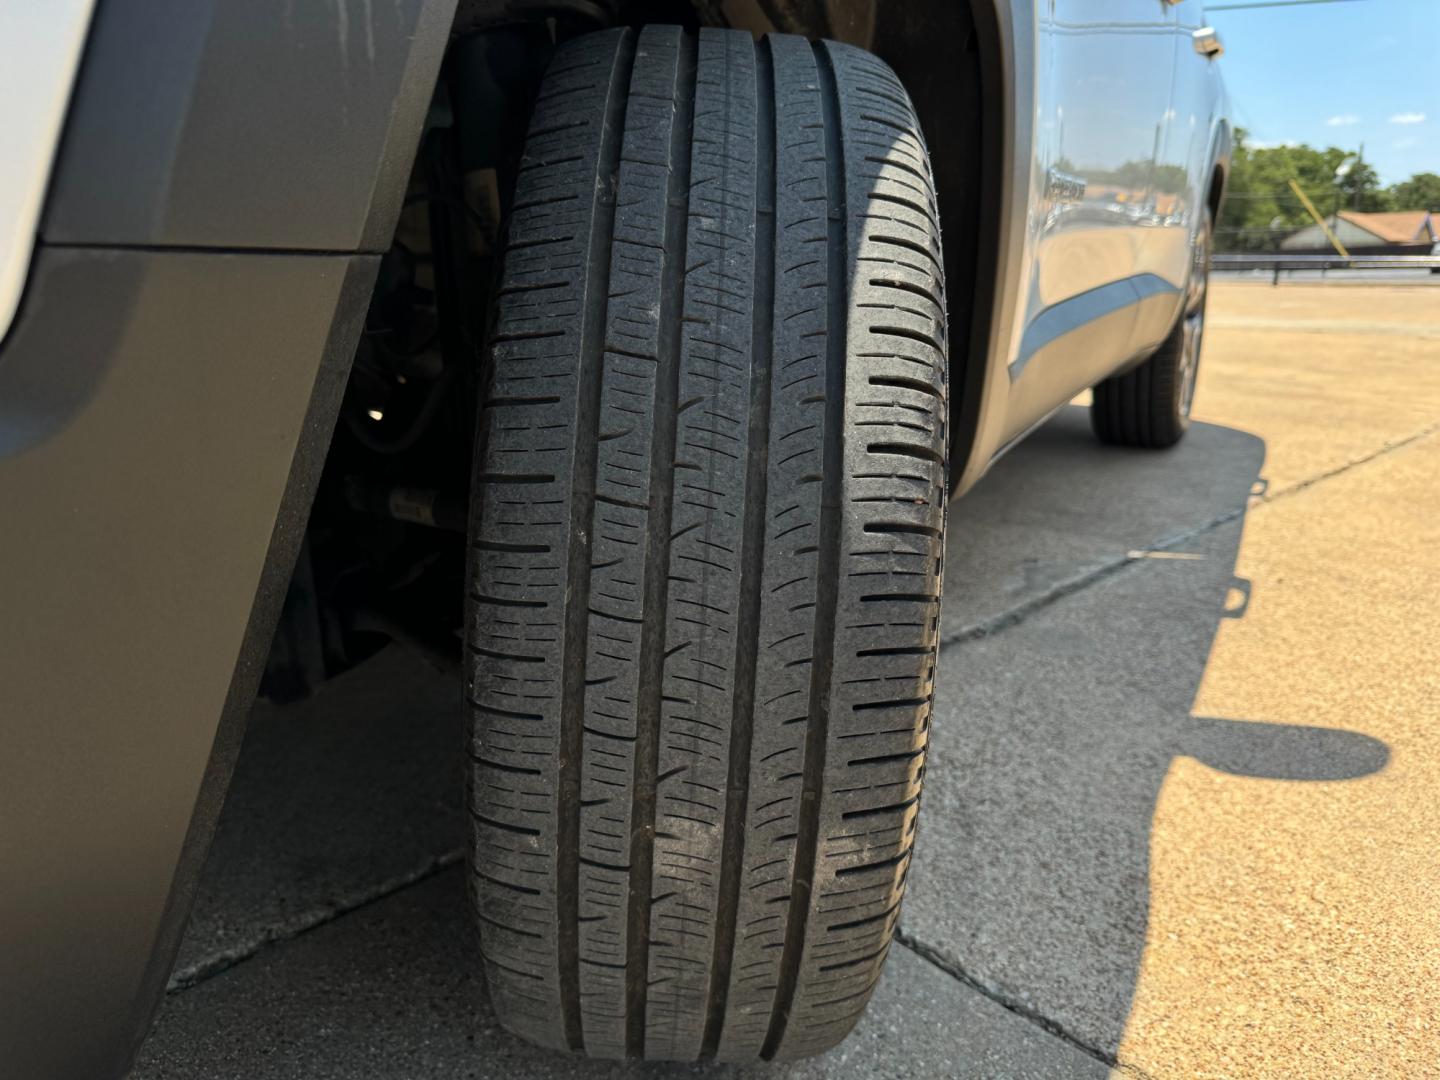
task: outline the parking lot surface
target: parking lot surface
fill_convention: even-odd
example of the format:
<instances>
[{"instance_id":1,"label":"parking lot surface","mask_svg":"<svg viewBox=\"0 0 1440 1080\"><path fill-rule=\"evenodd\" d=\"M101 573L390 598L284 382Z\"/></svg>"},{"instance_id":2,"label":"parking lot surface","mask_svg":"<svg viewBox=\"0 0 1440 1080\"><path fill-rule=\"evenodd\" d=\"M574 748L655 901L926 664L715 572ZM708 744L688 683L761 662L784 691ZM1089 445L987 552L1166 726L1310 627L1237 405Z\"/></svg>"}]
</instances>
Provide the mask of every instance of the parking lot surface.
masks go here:
<instances>
[{"instance_id":1,"label":"parking lot surface","mask_svg":"<svg viewBox=\"0 0 1440 1080\"><path fill-rule=\"evenodd\" d=\"M952 508L941 667L920 838L898 944L865 1021L843 1047L812 1063L725 1071L727 1075L817 1077L1351 1076L1440 1075L1440 742L1440 365L1440 288L1400 286L1220 283L1213 288L1195 426L1178 450L1151 454L1098 447L1081 406L1064 409ZM489 1010L465 907L457 688L405 653L390 649L297 707L257 706L168 997L133 1074L137 1077L612 1077L633 1071L540 1053L500 1032Z\"/></svg>"}]
</instances>

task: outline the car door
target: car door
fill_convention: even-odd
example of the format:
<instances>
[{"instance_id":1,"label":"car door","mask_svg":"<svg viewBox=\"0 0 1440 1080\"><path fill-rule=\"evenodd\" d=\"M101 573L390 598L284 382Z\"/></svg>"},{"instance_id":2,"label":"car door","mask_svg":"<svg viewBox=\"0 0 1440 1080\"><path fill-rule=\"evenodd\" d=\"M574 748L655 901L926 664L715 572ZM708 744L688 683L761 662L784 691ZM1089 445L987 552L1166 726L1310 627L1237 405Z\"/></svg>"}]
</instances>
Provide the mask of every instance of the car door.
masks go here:
<instances>
[{"instance_id":1,"label":"car door","mask_svg":"<svg viewBox=\"0 0 1440 1080\"><path fill-rule=\"evenodd\" d=\"M1174 48L1174 88L1171 105L1171 119L1156 176L1165 235L1162 276L1183 288L1190 269L1191 242L1204 221L1204 210L1212 179L1224 93L1218 64L1219 42L1207 25L1202 0L1177 0Z\"/></svg>"},{"instance_id":2,"label":"car door","mask_svg":"<svg viewBox=\"0 0 1440 1080\"><path fill-rule=\"evenodd\" d=\"M1169 0L1038 0L1036 8L1035 187L1029 207L1026 238L1029 258L1020 343L1010 363L1011 385L1007 427L1011 437L1024 432L1076 393L1108 375L1134 351L1139 311L1158 296L1172 307L1169 242L1158 225L1163 219L1156 165L1168 139L1176 41L1175 12Z\"/></svg>"}]
</instances>

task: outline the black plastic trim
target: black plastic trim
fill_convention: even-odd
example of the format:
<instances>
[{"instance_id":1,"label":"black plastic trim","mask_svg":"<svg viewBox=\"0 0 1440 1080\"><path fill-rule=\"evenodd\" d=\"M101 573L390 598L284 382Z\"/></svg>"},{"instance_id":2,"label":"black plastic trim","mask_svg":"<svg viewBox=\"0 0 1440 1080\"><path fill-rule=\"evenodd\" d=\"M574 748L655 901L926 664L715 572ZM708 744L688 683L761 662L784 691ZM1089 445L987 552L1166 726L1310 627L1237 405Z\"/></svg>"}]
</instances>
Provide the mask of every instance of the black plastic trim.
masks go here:
<instances>
[{"instance_id":1,"label":"black plastic trim","mask_svg":"<svg viewBox=\"0 0 1440 1080\"><path fill-rule=\"evenodd\" d=\"M0 351L0 589L0 868L0 1056L6 1076L113 1078L125 1074L165 988L305 526L380 260L391 237L453 19L456 0L406 0L357 6L273 0L99 0L21 307Z\"/></svg>"},{"instance_id":2,"label":"black plastic trim","mask_svg":"<svg viewBox=\"0 0 1440 1080\"><path fill-rule=\"evenodd\" d=\"M40 249L28 304L0 360L0 432L24 431L0 449L0 504L8 508L0 536L0 591L8 610L0 630L0 919L0 1056L13 1076L102 1077L123 1074L163 989L305 523L379 259ZM48 390L91 372L82 392L55 399Z\"/></svg>"},{"instance_id":3,"label":"black plastic trim","mask_svg":"<svg viewBox=\"0 0 1440 1080\"><path fill-rule=\"evenodd\" d=\"M280 0L101 0L97 7L42 225L42 239L64 244L379 251L387 246L454 14L455 0L408 0L360 5Z\"/></svg>"}]
</instances>

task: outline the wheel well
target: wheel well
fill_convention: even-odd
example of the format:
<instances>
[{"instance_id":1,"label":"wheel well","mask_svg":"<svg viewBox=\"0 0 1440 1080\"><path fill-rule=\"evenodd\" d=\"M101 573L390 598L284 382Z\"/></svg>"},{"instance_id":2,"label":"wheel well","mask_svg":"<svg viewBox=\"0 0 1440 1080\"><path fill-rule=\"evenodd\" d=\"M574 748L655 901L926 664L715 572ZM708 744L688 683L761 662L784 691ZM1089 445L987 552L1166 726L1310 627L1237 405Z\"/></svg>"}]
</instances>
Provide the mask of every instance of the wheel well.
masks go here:
<instances>
[{"instance_id":1,"label":"wheel well","mask_svg":"<svg viewBox=\"0 0 1440 1080\"><path fill-rule=\"evenodd\" d=\"M771 30L843 41L875 52L895 70L911 97L930 151L943 234L950 349L950 410L947 420L952 476L960 475L978 416L986 334L994 283L977 252L994 250L993 215L982 211L1004 180L982 166L1000 160L1000 130L981 106L982 54L990 42L965 2L884 4L877 0L487 0L460 0L445 60L390 247L385 254L292 583L261 691L275 700L297 699L391 640L415 647L437 666L455 667L464 588L469 465L477 417L480 343L484 341L501 226L509 210L534 95L557 42L606 25L653 23L730 26L760 34Z\"/></svg>"},{"instance_id":2,"label":"wheel well","mask_svg":"<svg viewBox=\"0 0 1440 1080\"><path fill-rule=\"evenodd\" d=\"M1214 167L1211 178L1209 190L1206 197L1206 202L1211 214L1211 222L1218 222L1223 201L1227 177L1226 169L1223 164L1217 163Z\"/></svg>"},{"instance_id":3,"label":"wheel well","mask_svg":"<svg viewBox=\"0 0 1440 1080\"><path fill-rule=\"evenodd\" d=\"M949 357L949 468L951 485L963 474L979 422L995 286L993 257L985 256L998 248L999 201L1005 180L997 167L1003 152L1001 118L998 26L987 26L968 3L906 3L880 6L870 48L893 67L911 97L929 149L941 222L946 280Z\"/></svg>"},{"instance_id":4,"label":"wheel well","mask_svg":"<svg viewBox=\"0 0 1440 1080\"><path fill-rule=\"evenodd\" d=\"M888 63L903 83L919 118L931 159L943 236L950 357L948 434L951 481L962 475L979 421L995 287L993 271L998 244L999 203L1003 190L1003 86L1001 30L990 2L915 0L905 3L881 3L873 0L757 0L770 22L780 31L835 38L870 50Z\"/></svg>"}]
</instances>

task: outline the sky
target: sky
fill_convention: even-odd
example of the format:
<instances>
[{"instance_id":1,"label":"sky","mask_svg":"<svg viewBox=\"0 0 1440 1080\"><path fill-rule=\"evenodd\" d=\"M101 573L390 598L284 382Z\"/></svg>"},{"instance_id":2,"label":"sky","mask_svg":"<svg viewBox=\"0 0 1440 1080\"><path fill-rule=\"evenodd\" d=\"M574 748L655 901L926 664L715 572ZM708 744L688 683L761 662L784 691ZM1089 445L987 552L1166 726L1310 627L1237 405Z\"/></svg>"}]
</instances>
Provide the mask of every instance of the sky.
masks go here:
<instances>
[{"instance_id":1,"label":"sky","mask_svg":"<svg viewBox=\"0 0 1440 1080\"><path fill-rule=\"evenodd\" d=\"M1364 156L1388 186L1421 171L1440 172L1440 0L1361 0L1280 8L1226 11L1213 9L1248 0L1216 0L1207 6L1207 22L1217 28L1226 50L1221 63L1236 122L1247 130L1253 145L1303 142L1318 147L1333 145L1355 150L1364 143Z\"/></svg>"}]
</instances>

